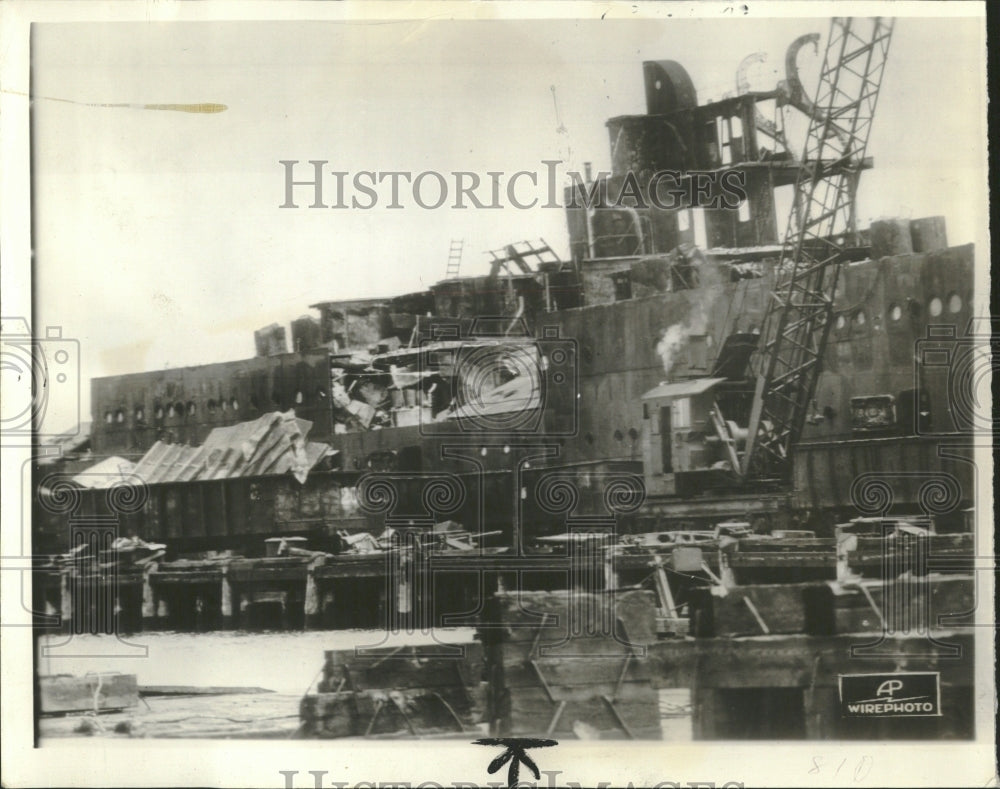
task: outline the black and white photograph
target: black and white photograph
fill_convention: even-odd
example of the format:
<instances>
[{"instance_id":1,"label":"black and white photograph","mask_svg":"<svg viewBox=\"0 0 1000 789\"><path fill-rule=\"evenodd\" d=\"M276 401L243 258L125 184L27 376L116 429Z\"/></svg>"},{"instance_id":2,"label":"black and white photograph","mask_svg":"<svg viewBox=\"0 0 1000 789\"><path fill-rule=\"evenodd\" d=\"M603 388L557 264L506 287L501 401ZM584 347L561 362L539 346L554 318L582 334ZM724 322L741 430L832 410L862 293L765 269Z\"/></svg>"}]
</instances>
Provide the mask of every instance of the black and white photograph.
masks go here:
<instances>
[{"instance_id":1,"label":"black and white photograph","mask_svg":"<svg viewBox=\"0 0 1000 789\"><path fill-rule=\"evenodd\" d=\"M993 414L985 3L33 3L0 7L3 517L1 554L3 786L271 786L284 789L369 786L995 786Z\"/></svg>"}]
</instances>

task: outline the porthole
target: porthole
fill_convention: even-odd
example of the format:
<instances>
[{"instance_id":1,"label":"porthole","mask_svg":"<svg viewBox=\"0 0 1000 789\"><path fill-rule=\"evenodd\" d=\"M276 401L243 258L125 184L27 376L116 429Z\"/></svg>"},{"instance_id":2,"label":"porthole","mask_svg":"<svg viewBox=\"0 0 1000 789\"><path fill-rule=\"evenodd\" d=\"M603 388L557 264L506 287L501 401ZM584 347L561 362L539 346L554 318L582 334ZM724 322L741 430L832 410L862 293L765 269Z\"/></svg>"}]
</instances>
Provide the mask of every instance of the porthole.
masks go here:
<instances>
[{"instance_id":1,"label":"porthole","mask_svg":"<svg viewBox=\"0 0 1000 789\"><path fill-rule=\"evenodd\" d=\"M847 322L844 315L838 315L835 325L837 330L843 330L845 327Z\"/></svg>"},{"instance_id":2,"label":"porthole","mask_svg":"<svg viewBox=\"0 0 1000 789\"><path fill-rule=\"evenodd\" d=\"M141 422L144 418L144 409L140 406L135 408L135 412L134 412L136 420Z\"/></svg>"},{"instance_id":3,"label":"porthole","mask_svg":"<svg viewBox=\"0 0 1000 789\"><path fill-rule=\"evenodd\" d=\"M118 409L115 413L115 421L118 423L124 423L124 412L122 409Z\"/></svg>"},{"instance_id":4,"label":"porthole","mask_svg":"<svg viewBox=\"0 0 1000 789\"><path fill-rule=\"evenodd\" d=\"M231 406L234 412L239 410L239 401L234 397L231 401Z\"/></svg>"},{"instance_id":5,"label":"porthole","mask_svg":"<svg viewBox=\"0 0 1000 789\"><path fill-rule=\"evenodd\" d=\"M889 314L890 319L894 322L898 322L902 316L902 308L897 304L890 305Z\"/></svg>"},{"instance_id":6,"label":"porthole","mask_svg":"<svg viewBox=\"0 0 1000 789\"><path fill-rule=\"evenodd\" d=\"M867 318L866 314L864 310L859 310L854 317L855 324L858 326L863 326L867 323Z\"/></svg>"},{"instance_id":7,"label":"porthole","mask_svg":"<svg viewBox=\"0 0 1000 789\"><path fill-rule=\"evenodd\" d=\"M301 391L297 391L295 397L295 403L298 404L302 404L303 402L303 394Z\"/></svg>"},{"instance_id":8,"label":"porthole","mask_svg":"<svg viewBox=\"0 0 1000 789\"><path fill-rule=\"evenodd\" d=\"M957 313L961 311L963 304L961 297L956 293L954 292L950 294L948 301L948 309L950 313Z\"/></svg>"},{"instance_id":9,"label":"porthole","mask_svg":"<svg viewBox=\"0 0 1000 789\"><path fill-rule=\"evenodd\" d=\"M621 430L616 429L613 434L614 440L619 442L623 441L624 436Z\"/></svg>"},{"instance_id":10,"label":"porthole","mask_svg":"<svg viewBox=\"0 0 1000 789\"><path fill-rule=\"evenodd\" d=\"M189 401L187 404L186 411L189 416L195 415L196 411L196 407L194 401Z\"/></svg>"},{"instance_id":11,"label":"porthole","mask_svg":"<svg viewBox=\"0 0 1000 789\"><path fill-rule=\"evenodd\" d=\"M111 424L113 421L113 415L111 411L106 411L105 415L105 419L106 423Z\"/></svg>"},{"instance_id":12,"label":"porthole","mask_svg":"<svg viewBox=\"0 0 1000 789\"><path fill-rule=\"evenodd\" d=\"M210 414L214 414L217 409L217 402L213 399L209 399L207 403L207 409Z\"/></svg>"},{"instance_id":13,"label":"porthole","mask_svg":"<svg viewBox=\"0 0 1000 789\"><path fill-rule=\"evenodd\" d=\"M943 304L940 298L935 296L930 301L928 307L929 312L932 317L937 317L941 315L943 308Z\"/></svg>"}]
</instances>

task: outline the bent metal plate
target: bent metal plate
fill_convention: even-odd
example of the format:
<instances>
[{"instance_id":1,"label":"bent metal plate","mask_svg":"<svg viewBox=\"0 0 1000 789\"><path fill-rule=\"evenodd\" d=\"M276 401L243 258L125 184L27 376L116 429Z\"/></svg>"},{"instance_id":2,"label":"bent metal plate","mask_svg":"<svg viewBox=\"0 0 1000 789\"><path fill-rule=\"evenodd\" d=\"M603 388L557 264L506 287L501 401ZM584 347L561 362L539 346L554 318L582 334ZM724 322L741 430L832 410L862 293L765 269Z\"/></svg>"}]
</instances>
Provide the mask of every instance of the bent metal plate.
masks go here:
<instances>
[{"instance_id":1,"label":"bent metal plate","mask_svg":"<svg viewBox=\"0 0 1000 789\"><path fill-rule=\"evenodd\" d=\"M5 3L1 7L3 301L2 782L10 786L772 786L985 785L995 781L989 272L984 5L973 3L224 3Z\"/></svg>"}]
</instances>

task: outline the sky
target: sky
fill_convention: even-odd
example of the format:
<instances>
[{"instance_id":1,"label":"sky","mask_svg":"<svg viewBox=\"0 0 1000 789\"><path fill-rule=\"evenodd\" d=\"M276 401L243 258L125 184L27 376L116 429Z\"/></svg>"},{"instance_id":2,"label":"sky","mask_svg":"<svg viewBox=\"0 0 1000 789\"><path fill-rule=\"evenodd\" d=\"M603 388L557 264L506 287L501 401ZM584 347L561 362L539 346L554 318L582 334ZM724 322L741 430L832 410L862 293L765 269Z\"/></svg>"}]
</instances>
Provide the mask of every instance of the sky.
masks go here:
<instances>
[{"instance_id":1,"label":"sky","mask_svg":"<svg viewBox=\"0 0 1000 789\"><path fill-rule=\"evenodd\" d=\"M297 209L284 209L284 170L279 160L300 160L296 178L309 176L308 159L327 160L326 170L477 172L544 171L543 160L561 160L560 187L566 170L610 169L607 117L645 112L642 60L674 59L688 69L702 103L735 91L735 71L744 57L759 50L769 57L751 72L752 88L772 89L781 77L787 44L804 33L821 32L820 55L807 48L800 55L804 84L813 90L829 22L821 19L538 21L68 23L35 25L31 66L35 326L61 325L64 336L80 340L83 414L89 414L89 378L251 357L254 330L275 321L286 326L318 301L399 294L426 288L443 277L451 239L465 239L462 274L486 273L489 250L523 239L545 238L564 258L569 254L563 212L560 208L423 209L406 197L399 211L380 205L372 209L309 209L308 189L296 191ZM876 167L862 176L858 215L862 226L879 217L946 215L950 244L974 242L987 265L985 34L982 19L898 19L869 148ZM227 110L212 115L92 104L223 103ZM51 402L46 425L72 419L72 404Z\"/></svg>"}]
</instances>

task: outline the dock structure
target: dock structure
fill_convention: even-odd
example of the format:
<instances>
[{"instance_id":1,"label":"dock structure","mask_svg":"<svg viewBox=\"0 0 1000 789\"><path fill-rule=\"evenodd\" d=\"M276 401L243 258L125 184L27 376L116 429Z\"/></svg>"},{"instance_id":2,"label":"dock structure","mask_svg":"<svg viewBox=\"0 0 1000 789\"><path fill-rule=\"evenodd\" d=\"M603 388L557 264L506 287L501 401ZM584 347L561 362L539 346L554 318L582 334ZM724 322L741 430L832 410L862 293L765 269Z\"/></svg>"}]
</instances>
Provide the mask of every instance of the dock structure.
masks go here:
<instances>
[{"instance_id":1,"label":"dock structure","mask_svg":"<svg viewBox=\"0 0 1000 789\"><path fill-rule=\"evenodd\" d=\"M698 740L747 739L968 739L974 736L974 635L955 621L975 609L971 575L851 583L831 582L704 589L691 600L696 625L689 637L658 638L656 602L653 592L627 589L598 595L566 592L500 592L491 597L481 617L474 644L327 652L318 689L302 699L302 736L372 736L392 732L411 735L468 731L477 726L497 736L540 736L587 739L662 739L665 735L659 692L688 690L691 700L691 738ZM897 692L913 678L921 683L919 694ZM858 684L872 686L859 696L851 687Z\"/></svg>"},{"instance_id":2,"label":"dock structure","mask_svg":"<svg viewBox=\"0 0 1000 789\"><path fill-rule=\"evenodd\" d=\"M489 596L500 589L553 592L568 587L574 577L595 591L642 587L656 592L660 633L686 634L676 629L680 618L703 630L710 617L733 607L736 596L713 597L711 589L756 589L734 607L741 618L753 623L760 620L758 595L785 599L780 617L797 626L804 616L802 599L822 597L842 579L864 579L877 585L907 572L944 579L973 571L973 534L916 536L894 532L886 536L841 535L839 539L804 537L698 537L655 543L622 540L596 548L570 544L536 553L517 554L501 549L440 550L427 544L336 555L297 547L295 540L277 540L285 555L243 557L227 552L166 560L160 550L140 559L134 551L109 550L37 569L35 576L36 610L59 611L63 629L79 632L134 632L142 630L285 629L324 629L474 626Z\"/></svg>"},{"instance_id":3,"label":"dock structure","mask_svg":"<svg viewBox=\"0 0 1000 789\"><path fill-rule=\"evenodd\" d=\"M320 679L314 692L307 692L300 703L300 737L322 738L401 734L418 735L472 732L483 715L484 687L481 681L483 650L480 643L447 644L435 643L425 646L375 647L366 649L326 650Z\"/></svg>"},{"instance_id":4,"label":"dock structure","mask_svg":"<svg viewBox=\"0 0 1000 789\"><path fill-rule=\"evenodd\" d=\"M697 740L755 739L971 739L974 735L975 708L973 687L974 647L972 634L938 630L930 638L926 633L890 637L876 631L821 637L802 634L764 635L656 643L650 648L651 673L658 688L691 688L693 738ZM925 717L847 716L840 694L840 677L864 674L891 676L903 673L940 674L940 710Z\"/></svg>"},{"instance_id":5,"label":"dock structure","mask_svg":"<svg viewBox=\"0 0 1000 789\"><path fill-rule=\"evenodd\" d=\"M617 595L529 592L496 594L479 632L485 646L485 665L488 678L487 718L492 734L521 736L536 735L640 739L659 738L659 701L650 675L639 668L648 646L656 640L653 596L650 592L632 591Z\"/></svg>"}]
</instances>

